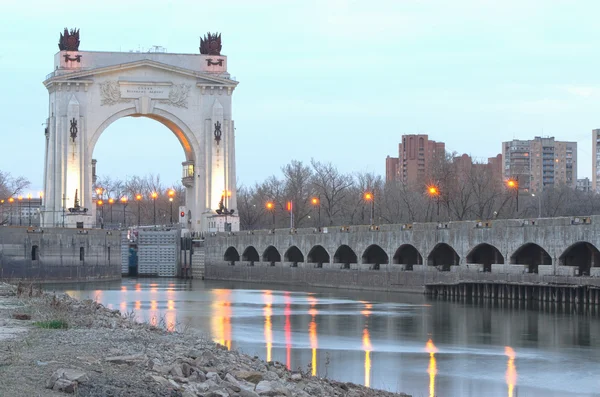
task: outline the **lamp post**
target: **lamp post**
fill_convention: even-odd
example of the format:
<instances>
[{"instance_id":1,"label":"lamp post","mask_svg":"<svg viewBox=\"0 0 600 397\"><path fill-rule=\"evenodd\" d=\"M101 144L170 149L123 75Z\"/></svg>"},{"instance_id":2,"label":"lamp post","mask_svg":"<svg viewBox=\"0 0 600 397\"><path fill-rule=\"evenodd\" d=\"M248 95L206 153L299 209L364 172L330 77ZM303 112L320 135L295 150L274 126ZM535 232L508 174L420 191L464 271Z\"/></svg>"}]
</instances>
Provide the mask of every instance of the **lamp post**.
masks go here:
<instances>
[{"instance_id":1,"label":"lamp post","mask_svg":"<svg viewBox=\"0 0 600 397\"><path fill-rule=\"evenodd\" d=\"M0 210L1 208L0 215L0 225L3 224L4 220L4 205L5 201L4 199L0 199Z\"/></svg>"},{"instance_id":2,"label":"lamp post","mask_svg":"<svg viewBox=\"0 0 600 397\"><path fill-rule=\"evenodd\" d=\"M31 227L31 200L32 196L31 193L28 193L27 197L28 199L28 209L29 227Z\"/></svg>"},{"instance_id":3,"label":"lamp post","mask_svg":"<svg viewBox=\"0 0 600 397\"><path fill-rule=\"evenodd\" d=\"M274 230L275 228L275 207L273 202L270 201L266 203L266 209L272 213L272 225Z\"/></svg>"},{"instance_id":4,"label":"lamp post","mask_svg":"<svg viewBox=\"0 0 600 397\"><path fill-rule=\"evenodd\" d=\"M320 228L321 222L321 208L320 195L317 196L319 197L313 197L311 200L312 205L318 207L318 223L317 227Z\"/></svg>"},{"instance_id":5,"label":"lamp post","mask_svg":"<svg viewBox=\"0 0 600 397\"><path fill-rule=\"evenodd\" d=\"M156 192L152 192L151 195L151 197L153 201L153 223L155 227L156 225L156 200L158 196L158 193Z\"/></svg>"},{"instance_id":6,"label":"lamp post","mask_svg":"<svg viewBox=\"0 0 600 397\"><path fill-rule=\"evenodd\" d=\"M437 217L439 221L439 202L440 192L438 187L434 185L432 185L427 188L427 192L429 195L429 196L433 198L434 197L436 198L437 206Z\"/></svg>"},{"instance_id":7,"label":"lamp post","mask_svg":"<svg viewBox=\"0 0 600 397\"><path fill-rule=\"evenodd\" d=\"M123 196L121 199L121 203L123 204L123 224L125 228L127 227L126 218L126 209L128 201L128 197L127 196Z\"/></svg>"},{"instance_id":8,"label":"lamp post","mask_svg":"<svg viewBox=\"0 0 600 397\"><path fill-rule=\"evenodd\" d=\"M41 212L43 201L43 193L41 190L39 193L40 203L39 201L38 219L38 226L41 226L41 221L42 223L41 216L42 218Z\"/></svg>"},{"instance_id":9,"label":"lamp post","mask_svg":"<svg viewBox=\"0 0 600 397\"><path fill-rule=\"evenodd\" d=\"M112 226L113 220L113 205L115 201L113 198L109 198L108 202L110 206L110 220Z\"/></svg>"},{"instance_id":10,"label":"lamp post","mask_svg":"<svg viewBox=\"0 0 600 397\"><path fill-rule=\"evenodd\" d=\"M374 224L374 194L370 192L366 192L364 195L364 197L365 201L369 202L369 200L371 204L370 213L370 225L373 226Z\"/></svg>"},{"instance_id":11,"label":"lamp post","mask_svg":"<svg viewBox=\"0 0 600 397\"><path fill-rule=\"evenodd\" d=\"M18 202L19 220L19 226L22 226L22 218L21 203L23 198L22 196L18 196Z\"/></svg>"},{"instance_id":12,"label":"lamp post","mask_svg":"<svg viewBox=\"0 0 600 397\"><path fill-rule=\"evenodd\" d=\"M12 225L13 213L13 208L14 198L12 197L11 196L8 200L10 204L10 219L9 224Z\"/></svg>"},{"instance_id":13,"label":"lamp post","mask_svg":"<svg viewBox=\"0 0 600 397\"><path fill-rule=\"evenodd\" d=\"M538 218L541 218L541 194L539 194L537 195L538 199ZM532 197L536 197L536 194L532 193Z\"/></svg>"},{"instance_id":14,"label":"lamp post","mask_svg":"<svg viewBox=\"0 0 600 397\"><path fill-rule=\"evenodd\" d=\"M102 230L104 225L103 222L103 204L104 204L103 200L99 199L97 201L97 206L100 207L101 212L100 216L100 220L101 228Z\"/></svg>"},{"instance_id":15,"label":"lamp post","mask_svg":"<svg viewBox=\"0 0 600 397\"><path fill-rule=\"evenodd\" d=\"M519 203L518 199L519 197L519 177L518 175L513 179L508 179L506 182L508 188L510 189L514 189L515 191L516 209L517 214L519 210L518 202Z\"/></svg>"},{"instance_id":16,"label":"lamp post","mask_svg":"<svg viewBox=\"0 0 600 397\"><path fill-rule=\"evenodd\" d=\"M173 222L173 204L175 193L176 192L172 189L171 188L168 192L168 194L170 205L170 223L172 226Z\"/></svg>"},{"instance_id":17,"label":"lamp post","mask_svg":"<svg viewBox=\"0 0 600 397\"><path fill-rule=\"evenodd\" d=\"M141 194L137 194L135 197L135 198L138 203L137 207L138 211L138 216L137 225L140 226L140 208L142 197L142 195Z\"/></svg>"}]
</instances>

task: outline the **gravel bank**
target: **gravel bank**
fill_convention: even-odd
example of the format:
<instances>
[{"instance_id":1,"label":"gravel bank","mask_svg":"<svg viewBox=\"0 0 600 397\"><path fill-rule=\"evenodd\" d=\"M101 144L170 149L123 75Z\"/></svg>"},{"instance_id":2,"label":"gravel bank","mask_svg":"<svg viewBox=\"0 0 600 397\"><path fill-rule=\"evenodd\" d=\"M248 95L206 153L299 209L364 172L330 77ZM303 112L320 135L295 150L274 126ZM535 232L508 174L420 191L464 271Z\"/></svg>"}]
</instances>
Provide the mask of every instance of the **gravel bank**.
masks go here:
<instances>
[{"instance_id":1,"label":"gravel bank","mask_svg":"<svg viewBox=\"0 0 600 397\"><path fill-rule=\"evenodd\" d=\"M223 347L192 331L178 332L167 332L160 328L138 323L134 319L89 300L78 301L67 296L47 294L32 286L12 286L0 283L0 396L64 396L66 392L80 396L151 396L186 397L329 396L367 397L376 396L408 396L368 388L358 385L314 377L307 373L288 371L283 363L267 362Z\"/></svg>"}]
</instances>

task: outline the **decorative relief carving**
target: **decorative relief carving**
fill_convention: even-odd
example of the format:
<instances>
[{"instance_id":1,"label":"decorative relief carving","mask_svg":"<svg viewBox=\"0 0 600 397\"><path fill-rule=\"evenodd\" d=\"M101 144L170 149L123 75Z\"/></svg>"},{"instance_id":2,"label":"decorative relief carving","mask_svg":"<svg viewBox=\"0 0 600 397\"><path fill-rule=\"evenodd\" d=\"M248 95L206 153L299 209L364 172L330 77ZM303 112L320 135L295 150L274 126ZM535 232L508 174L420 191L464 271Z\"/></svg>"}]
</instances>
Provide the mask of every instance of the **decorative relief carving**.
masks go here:
<instances>
[{"instance_id":1,"label":"decorative relief carving","mask_svg":"<svg viewBox=\"0 0 600 397\"><path fill-rule=\"evenodd\" d=\"M101 97L102 97L101 101L101 105L113 105L117 103L123 102L127 101L121 97L121 93L119 83L116 81L108 81L100 84Z\"/></svg>"},{"instance_id":2,"label":"decorative relief carving","mask_svg":"<svg viewBox=\"0 0 600 397\"><path fill-rule=\"evenodd\" d=\"M128 95L134 90L129 89L125 98L123 97L121 88L122 88L118 81L108 81L100 84L101 102L102 105L113 105L119 103L132 101L146 95L152 98L154 92L151 86L141 86L145 89L139 91L140 93L138 97ZM187 108L187 104L190 88L190 84L178 84L170 87L167 100L159 97L163 95L163 90L156 89L156 95L160 98L156 102L165 103L177 107Z\"/></svg>"},{"instance_id":3,"label":"decorative relief carving","mask_svg":"<svg viewBox=\"0 0 600 397\"><path fill-rule=\"evenodd\" d=\"M70 122L70 136L72 139L73 143L74 143L77 136L78 131L77 124L77 120L73 117L71 121Z\"/></svg>"},{"instance_id":4,"label":"decorative relief carving","mask_svg":"<svg viewBox=\"0 0 600 397\"><path fill-rule=\"evenodd\" d=\"M187 101L190 89L190 85L184 84L178 84L180 85L175 85L171 87L169 94L169 99L160 102L166 102L174 106L179 107L187 108Z\"/></svg>"}]
</instances>

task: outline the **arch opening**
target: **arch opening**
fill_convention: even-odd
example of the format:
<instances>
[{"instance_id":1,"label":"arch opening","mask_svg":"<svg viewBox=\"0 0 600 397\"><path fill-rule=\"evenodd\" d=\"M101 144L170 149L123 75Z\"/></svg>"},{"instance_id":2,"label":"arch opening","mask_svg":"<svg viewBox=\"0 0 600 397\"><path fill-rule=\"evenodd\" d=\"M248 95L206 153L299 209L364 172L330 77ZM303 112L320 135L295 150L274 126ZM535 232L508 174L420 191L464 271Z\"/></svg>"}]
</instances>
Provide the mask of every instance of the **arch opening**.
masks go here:
<instances>
[{"instance_id":1,"label":"arch opening","mask_svg":"<svg viewBox=\"0 0 600 397\"><path fill-rule=\"evenodd\" d=\"M526 243L517 249L510 258L510 263L513 264L528 265L528 273L538 273L538 265L552 265L552 260L549 254L540 246L534 243Z\"/></svg>"},{"instance_id":2,"label":"arch opening","mask_svg":"<svg viewBox=\"0 0 600 397\"><path fill-rule=\"evenodd\" d=\"M325 249L325 248L320 245L315 245L317 246L312 247L307 256L307 263L314 263L315 267L322 268L324 263L330 263L330 257L329 253Z\"/></svg>"},{"instance_id":3,"label":"arch opening","mask_svg":"<svg viewBox=\"0 0 600 397\"><path fill-rule=\"evenodd\" d=\"M581 241L572 245L565 250L559 258L559 265L564 266L574 266L578 268L578 275L583 276L589 276L592 267L600 267L600 252L592 243Z\"/></svg>"},{"instance_id":4,"label":"arch opening","mask_svg":"<svg viewBox=\"0 0 600 397\"><path fill-rule=\"evenodd\" d=\"M386 252L378 245L372 244L365 250L362 256L362 264L370 264L373 270L380 270L380 265L385 264L389 264L389 258Z\"/></svg>"},{"instance_id":5,"label":"arch opening","mask_svg":"<svg viewBox=\"0 0 600 397\"><path fill-rule=\"evenodd\" d=\"M277 262L281 262L281 256L278 250L273 246L268 246L264 252L263 255L263 262L269 262L271 266L275 266L276 261Z\"/></svg>"},{"instance_id":6,"label":"arch opening","mask_svg":"<svg viewBox=\"0 0 600 397\"><path fill-rule=\"evenodd\" d=\"M295 267L300 263L304 262L304 256L297 246L292 246L285 252L284 257L284 261L287 262L292 262L292 266Z\"/></svg>"},{"instance_id":7,"label":"arch opening","mask_svg":"<svg viewBox=\"0 0 600 397\"><path fill-rule=\"evenodd\" d=\"M467 255L466 260L467 263L479 264L483 264L484 272L491 272L491 264L504 264L504 258L500 251L494 246L486 243L481 243L471 250L469 254Z\"/></svg>"},{"instance_id":8,"label":"arch opening","mask_svg":"<svg viewBox=\"0 0 600 397\"><path fill-rule=\"evenodd\" d=\"M193 171L195 160L193 134L182 121L172 114L161 109L154 109L155 114L138 114L135 108L128 108L115 113L108 118L96 129L88 140L90 157L85 160L91 163L87 175L83 175L86 192L80 191L81 205L95 209L94 223L100 228L112 228L154 224L167 225L179 223L179 205L186 205L186 197L191 193L195 196L194 189L186 191L185 187L191 187L195 181ZM171 203L166 192L171 188L176 192ZM140 142L152 142L145 145L143 150L135 150L140 146ZM68 186L67 194L72 200L74 192ZM74 173L72 185L78 186L77 175ZM191 167L192 173L187 179L185 174ZM156 198L152 198L153 191L159 194ZM164 128L175 135L176 141ZM105 205L98 205L98 200L102 200ZM113 199L115 204L109 204L109 199ZM122 197L127 197L127 201L121 202ZM179 185L178 181L183 181L184 186ZM175 184L164 182L174 180ZM100 189L101 193L97 195L96 190ZM194 197L188 198L194 202ZM142 199L136 200L137 195Z\"/></svg>"},{"instance_id":9,"label":"arch opening","mask_svg":"<svg viewBox=\"0 0 600 397\"><path fill-rule=\"evenodd\" d=\"M250 266L254 266L254 263L260 261L259 255L256 249L252 246L248 246L244 251L242 255L242 261L246 262L250 262L249 263Z\"/></svg>"},{"instance_id":10,"label":"arch opening","mask_svg":"<svg viewBox=\"0 0 600 397\"><path fill-rule=\"evenodd\" d=\"M445 243L438 243L431 252L428 257L428 265L437 267L443 271L450 271L450 266L458 266L460 262L460 258L456 252L452 247Z\"/></svg>"},{"instance_id":11,"label":"arch opening","mask_svg":"<svg viewBox=\"0 0 600 397\"><path fill-rule=\"evenodd\" d=\"M423 257L413 245L409 244L404 244L399 247L396 251L393 257L393 264L401 264L405 265L406 270L412 270L414 265L423 265Z\"/></svg>"},{"instance_id":12,"label":"arch opening","mask_svg":"<svg viewBox=\"0 0 600 397\"><path fill-rule=\"evenodd\" d=\"M354 264L358 263L358 259L356 253L347 245L341 245L336 251L334 255L334 263L340 263L344 269L350 269L350 264Z\"/></svg>"},{"instance_id":13,"label":"arch opening","mask_svg":"<svg viewBox=\"0 0 600 397\"><path fill-rule=\"evenodd\" d=\"M229 262L231 266L235 265L235 262L240 260L240 256L237 250L232 246L231 246L229 247L228 247L224 254L224 261L225 261Z\"/></svg>"}]
</instances>

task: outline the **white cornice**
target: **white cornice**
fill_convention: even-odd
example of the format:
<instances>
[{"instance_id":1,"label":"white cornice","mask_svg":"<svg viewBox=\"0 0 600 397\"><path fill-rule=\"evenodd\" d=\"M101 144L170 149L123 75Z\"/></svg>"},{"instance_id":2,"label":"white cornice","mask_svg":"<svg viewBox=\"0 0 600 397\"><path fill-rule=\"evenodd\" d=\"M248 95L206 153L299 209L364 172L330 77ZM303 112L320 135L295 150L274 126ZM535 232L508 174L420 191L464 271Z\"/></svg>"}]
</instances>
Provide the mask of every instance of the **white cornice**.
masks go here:
<instances>
[{"instance_id":1,"label":"white cornice","mask_svg":"<svg viewBox=\"0 0 600 397\"><path fill-rule=\"evenodd\" d=\"M231 89L237 86L238 82L233 80L214 76L207 73L203 73L162 63L150 60L143 60L133 62L109 66L100 68L88 69L61 75L50 77L42 83L48 88L55 83L65 83L84 82L90 85L94 80L77 80L83 77L91 77L98 75L137 68L146 66L204 80L207 82L197 82L197 86L224 86Z\"/></svg>"}]
</instances>

